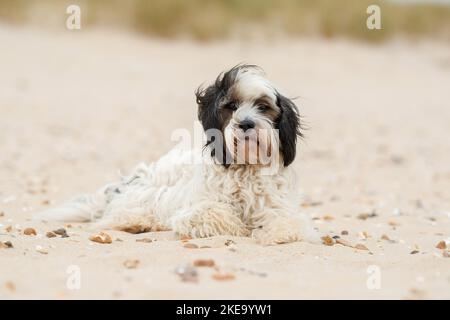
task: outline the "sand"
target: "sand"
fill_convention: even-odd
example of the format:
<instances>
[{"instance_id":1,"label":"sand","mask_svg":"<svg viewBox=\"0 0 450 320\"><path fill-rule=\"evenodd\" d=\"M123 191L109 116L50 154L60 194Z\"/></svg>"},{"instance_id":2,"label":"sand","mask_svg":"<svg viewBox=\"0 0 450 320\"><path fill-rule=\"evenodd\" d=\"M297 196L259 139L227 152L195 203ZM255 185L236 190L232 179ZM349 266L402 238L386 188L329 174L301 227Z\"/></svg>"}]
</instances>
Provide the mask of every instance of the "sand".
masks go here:
<instances>
[{"instance_id":1,"label":"sand","mask_svg":"<svg viewBox=\"0 0 450 320\"><path fill-rule=\"evenodd\" d=\"M168 41L103 30L83 30L79 32L55 32L0 25L0 213L0 241L10 241L14 248L0 248L0 297L8 299L26 298L73 299L85 298L108 299L136 298L141 299L253 298L284 299L320 298L355 299L450 299L450 260L435 244L450 238L450 45L431 42L415 43L397 40L381 45L355 43L344 40L290 39L196 43L189 40ZM338 236L353 245L362 244L370 250L362 250L337 244L332 246L297 243L264 247L247 238L223 237L188 240L201 248L187 248L171 231L136 235L107 230L113 240L110 245L91 242L88 237L99 231L86 224L43 223L31 220L32 214L82 193L89 192L127 172L138 162L155 160L174 145L170 135L177 127L192 130L196 112L193 92L199 84L210 81L221 71L240 62L260 64L272 80L290 96L298 96L297 102L308 126L305 140L298 145L299 155L294 164L299 173L303 201L299 208L313 217L315 225L323 235ZM198 259L213 259L216 267L196 267L194 281L186 281L174 271ZM46 232L65 227L69 237L46 238ZM23 235L24 228L35 228L37 235ZM216 273L233 275L224 279L213 277ZM135 241L145 238L152 242Z\"/></svg>"}]
</instances>

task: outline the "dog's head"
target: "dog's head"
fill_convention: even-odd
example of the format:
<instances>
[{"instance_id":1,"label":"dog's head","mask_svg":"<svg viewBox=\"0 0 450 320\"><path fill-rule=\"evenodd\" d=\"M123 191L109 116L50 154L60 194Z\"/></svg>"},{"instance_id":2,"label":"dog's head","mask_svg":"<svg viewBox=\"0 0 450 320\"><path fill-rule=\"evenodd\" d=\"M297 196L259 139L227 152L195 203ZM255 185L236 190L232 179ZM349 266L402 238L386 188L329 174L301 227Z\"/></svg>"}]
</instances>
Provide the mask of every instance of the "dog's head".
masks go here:
<instances>
[{"instance_id":1,"label":"dog's head","mask_svg":"<svg viewBox=\"0 0 450 320\"><path fill-rule=\"evenodd\" d=\"M267 159L281 159L284 166L291 164L295 157L297 136L301 136L300 127L300 120L297 107L292 101L279 93L265 77L263 72L259 67L251 65L239 65L219 75L213 84L203 89L199 88L196 93L198 108L198 117L206 133L207 142L206 146L210 148L212 154L218 161L226 166L233 164L267 164Z\"/></svg>"}]
</instances>

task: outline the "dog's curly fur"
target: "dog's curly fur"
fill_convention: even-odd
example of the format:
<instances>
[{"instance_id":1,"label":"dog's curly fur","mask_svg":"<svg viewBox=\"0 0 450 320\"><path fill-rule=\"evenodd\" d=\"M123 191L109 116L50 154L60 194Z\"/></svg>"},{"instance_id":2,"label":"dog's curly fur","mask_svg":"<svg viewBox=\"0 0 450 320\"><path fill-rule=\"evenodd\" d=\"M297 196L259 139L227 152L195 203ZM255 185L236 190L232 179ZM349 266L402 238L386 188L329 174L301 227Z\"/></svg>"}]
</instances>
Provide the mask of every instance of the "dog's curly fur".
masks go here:
<instances>
[{"instance_id":1,"label":"dog's curly fur","mask_svg":"<svg viewBox=\"0 0 450 320\"><path fill-rule=\"evenodd\" d=\"M69 221L94 221L101 226L136 233L150 231L172 230L181 235L196 237L207 237L219 235L250 236L263 244L276 244L302 240L317 242L318 236L307 217L299 212L295 173L290 165L295 157L296 141L300 128L298 111L293 102L280 94L265 78L261 70L254 66L240 65L219 76L214 84L205 89L199 89L196 94L199 107L199 119L206 133L208 152L194 149L187 151L176 147L151 165L141 164L128 177L122 177L121 181L107 185L94 194L79 197L61 207L42 213L39 218ZM279 156L270 165L276 164L275 172L266 174L267 164L235 163L236 158L230 147L234 140L227 139L227 130L231 130L233 139L240 139L244 120L256 129L276 129L277 135L271 136L268 145L277 148ZM220 130L224 137L221 144L208 133L210 129ZM205 164L204 159L209 157L215 161Z\"/></svg>"}]
</instances>

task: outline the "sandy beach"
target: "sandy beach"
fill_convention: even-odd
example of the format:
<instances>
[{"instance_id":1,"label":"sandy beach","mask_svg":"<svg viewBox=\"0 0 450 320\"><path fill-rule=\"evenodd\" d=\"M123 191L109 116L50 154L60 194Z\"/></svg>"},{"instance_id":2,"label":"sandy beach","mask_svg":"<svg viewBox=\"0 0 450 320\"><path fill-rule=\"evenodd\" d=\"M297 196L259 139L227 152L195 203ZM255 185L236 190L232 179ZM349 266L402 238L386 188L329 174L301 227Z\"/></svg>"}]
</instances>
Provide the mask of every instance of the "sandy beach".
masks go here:
<instances>
[{"instance_id":1,"label":"sandy beach","mask_svg":"<svg viewBox=\"0 0 450 320\"><path fill-rule=\"evenodd\" d=\"M52 32L0 24L0 288L0 298L94 299L313 299L450 299L450 45L436 42L391 41L380 45L351 42L347 40L289 39L244 41L239 39L199 43L188 40L170 41L105 30ZM330 246L300 242L268 247L260 246L248 238L220 237L182 241L171 232L132 234L107 230L113 243L101 244L88 240L91 235L100 231L87 224L44 222L32 221L32 215L82 193L90 192L128 172L138 163L155 161L175 144L170 135L178 127L193 131L196 115L194 91L200 84L212 81L218 73L240 62L257 64L264 68L269 78L297 102L308 128L304 140L298 144L299 155L294 164L298 172L303 199L298 209L310 215L321 233L341 241ZM193 276L186 281L186 275L176 274L199 259L213 260L214 267L192 267ZM68 236L47 237L47 233L64 227ZM70 284L75 269L79 274L79 287L73 288ZM26 228L33 228L37 235L24 235ZM435 247L444 240L447 250Z\"/></svg>"}]
</instances>

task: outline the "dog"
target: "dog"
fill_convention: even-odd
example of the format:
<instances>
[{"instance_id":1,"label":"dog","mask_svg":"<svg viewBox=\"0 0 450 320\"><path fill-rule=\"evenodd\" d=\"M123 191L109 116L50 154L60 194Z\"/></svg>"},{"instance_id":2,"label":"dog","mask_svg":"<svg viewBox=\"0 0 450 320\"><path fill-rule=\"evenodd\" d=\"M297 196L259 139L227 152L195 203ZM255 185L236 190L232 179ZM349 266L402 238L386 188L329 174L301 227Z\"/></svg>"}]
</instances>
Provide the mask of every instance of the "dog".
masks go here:
<instances>
[{"instance_id":1,"label":"dog","mask_svg":"<svg viewBox=\"0 0 450 320\"><path fill-rule=\"evenodd\" d=\"M318 242L319 237L310 219L299 211L299 198L296 186L297 177L291 165L296 156L297 139L302 136L302 128L298 109L294 102L280 93L267 79L262 69L253 65L238 65L219 75L212 85L198 88L195 93L198 106L198 118L204 131L206 142L203 148L187 150L176 147L154 163L138 165L131 174L102 188L94 194L80 196L60 207L40 214L40 219L78 222L95 221L98 227L115 229L133 233L173 230L177 235L195 238L223 235L251 237L263 245L270 245L301 241Z\"/></svg>"}]
</instances>

